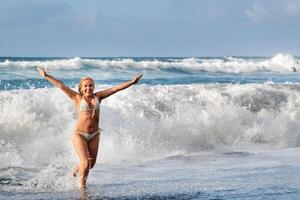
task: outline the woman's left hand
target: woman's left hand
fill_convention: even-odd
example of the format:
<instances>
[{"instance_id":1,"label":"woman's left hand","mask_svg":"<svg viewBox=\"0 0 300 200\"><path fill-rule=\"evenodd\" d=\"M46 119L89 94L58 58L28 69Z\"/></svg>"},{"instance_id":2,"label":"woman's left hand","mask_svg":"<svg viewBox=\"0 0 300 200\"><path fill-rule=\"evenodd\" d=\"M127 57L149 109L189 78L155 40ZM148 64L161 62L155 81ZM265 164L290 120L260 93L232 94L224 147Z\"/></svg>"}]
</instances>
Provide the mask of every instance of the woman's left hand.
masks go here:
<instances>
[{"instance_id":1,"label":"woman's left hand","mask_svg":"<svg viewBox=\"0 0 300 200\"><path fill-rule=\"evenodd\" d=\"M141 78L143 75L144 74L139 74L137 75L136 75L132 81L134 85L135 84L138 83Z\"/></svg>"},{"instance_id":2,"label":"woman's left hand","mask_svg":"<svg viewBox=\"0 0 300 200\"><path fill-rule=\"evenodd\" d=\"M39 71L41 77L42 76L44 79L47 75L47 74L45 70L43 70L45 69L41 67L37 67Z\"/></svg>"}]
</instances>

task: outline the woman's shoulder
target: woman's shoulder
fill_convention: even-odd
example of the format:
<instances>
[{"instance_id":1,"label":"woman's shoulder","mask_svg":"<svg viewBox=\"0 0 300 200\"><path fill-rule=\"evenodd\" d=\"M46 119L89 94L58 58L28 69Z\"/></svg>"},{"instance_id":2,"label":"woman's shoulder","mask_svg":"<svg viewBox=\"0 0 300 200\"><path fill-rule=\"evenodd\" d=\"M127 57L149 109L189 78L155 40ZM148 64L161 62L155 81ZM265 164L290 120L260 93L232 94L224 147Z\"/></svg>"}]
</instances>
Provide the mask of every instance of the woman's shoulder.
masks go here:
<instances>
[{"instance_id":1,"label":"woman's shoulder","mask_svg":"<svg viewBox=\"0 0 300 200\"><path fill-rule=\"evenodd\" d=\"M77 95L76 93L75 99L74 99L76 103L78 103L83 99L81 95L78 93Z\"/></svg>"}]
</instances>

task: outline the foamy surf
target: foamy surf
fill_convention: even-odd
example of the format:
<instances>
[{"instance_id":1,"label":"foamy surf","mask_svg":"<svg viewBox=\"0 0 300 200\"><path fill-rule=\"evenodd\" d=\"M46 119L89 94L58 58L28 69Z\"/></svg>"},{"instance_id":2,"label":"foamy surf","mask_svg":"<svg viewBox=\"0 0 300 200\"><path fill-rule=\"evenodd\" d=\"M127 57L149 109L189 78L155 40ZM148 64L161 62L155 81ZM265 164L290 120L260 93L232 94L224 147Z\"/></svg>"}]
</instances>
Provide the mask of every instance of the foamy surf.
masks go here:
<instances>
[{"instance_id":1,"label":"foamy surf","mask_svg":"<svg viewBox=\"0 0 300 200\"><path fill-rule=\"evenodd\" d=\"M239 149L224 150L196 153L178 156L172 156L164 159L154 160L142 163L137 163L133 165L109 165L105 164L97 165L95 169L91 172L89 180L89 189L83 192L78 191L68 178L57 176L58 172L64 172L58 168L47 171L47 175L40 173L36 173L34 178L22 186L1 186L0 198L11 199L72 199L76 198L87 199L197 199L210 199L214 198L231 199L259 199L263 198L290 199L296 199L300 195L298 182L299 178L299 149L274 150L259 148Z\"/></svg>"}]
</instances>

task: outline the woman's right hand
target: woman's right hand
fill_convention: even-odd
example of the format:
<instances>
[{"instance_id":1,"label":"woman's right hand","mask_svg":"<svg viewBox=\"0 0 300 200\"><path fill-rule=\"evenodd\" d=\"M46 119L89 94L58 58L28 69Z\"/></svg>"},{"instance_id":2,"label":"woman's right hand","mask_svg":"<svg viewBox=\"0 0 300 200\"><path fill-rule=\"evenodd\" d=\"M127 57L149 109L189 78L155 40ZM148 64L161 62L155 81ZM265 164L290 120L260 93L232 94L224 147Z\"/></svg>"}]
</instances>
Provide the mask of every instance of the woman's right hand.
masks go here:
<instances>
[{"instance_id":1,"label":"woman's right hand","mask_svg":"<svg viewBox=\"0 0 300 200\"><path fill-rule=\"evenodd\" d=\"M46 77L47 73L46 72L43 68L39 67L38 68L39 72L42 77Z\"/></svg>"}]
</instances>

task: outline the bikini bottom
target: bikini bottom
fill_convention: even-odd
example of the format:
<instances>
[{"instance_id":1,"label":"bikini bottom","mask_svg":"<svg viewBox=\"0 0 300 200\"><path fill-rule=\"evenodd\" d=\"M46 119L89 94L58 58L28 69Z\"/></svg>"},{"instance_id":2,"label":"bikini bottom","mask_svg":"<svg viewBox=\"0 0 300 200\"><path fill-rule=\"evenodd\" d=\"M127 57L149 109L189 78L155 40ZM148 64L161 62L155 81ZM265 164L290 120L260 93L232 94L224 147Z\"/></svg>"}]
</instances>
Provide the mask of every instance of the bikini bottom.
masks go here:
<instances>
[{"instance_id":1,"label":"bikini bottom","mask_svg":"<svg viewBox=\"0 0 300 200\"><path fill-rule=\"evenodd\" d=\"M87 142L91 141L97 134L101 134L101 129L99 128L96 132L92 133L88 133L82 132L77 130L78 134L84 138Z\"/></svg>"}]
</instances>

